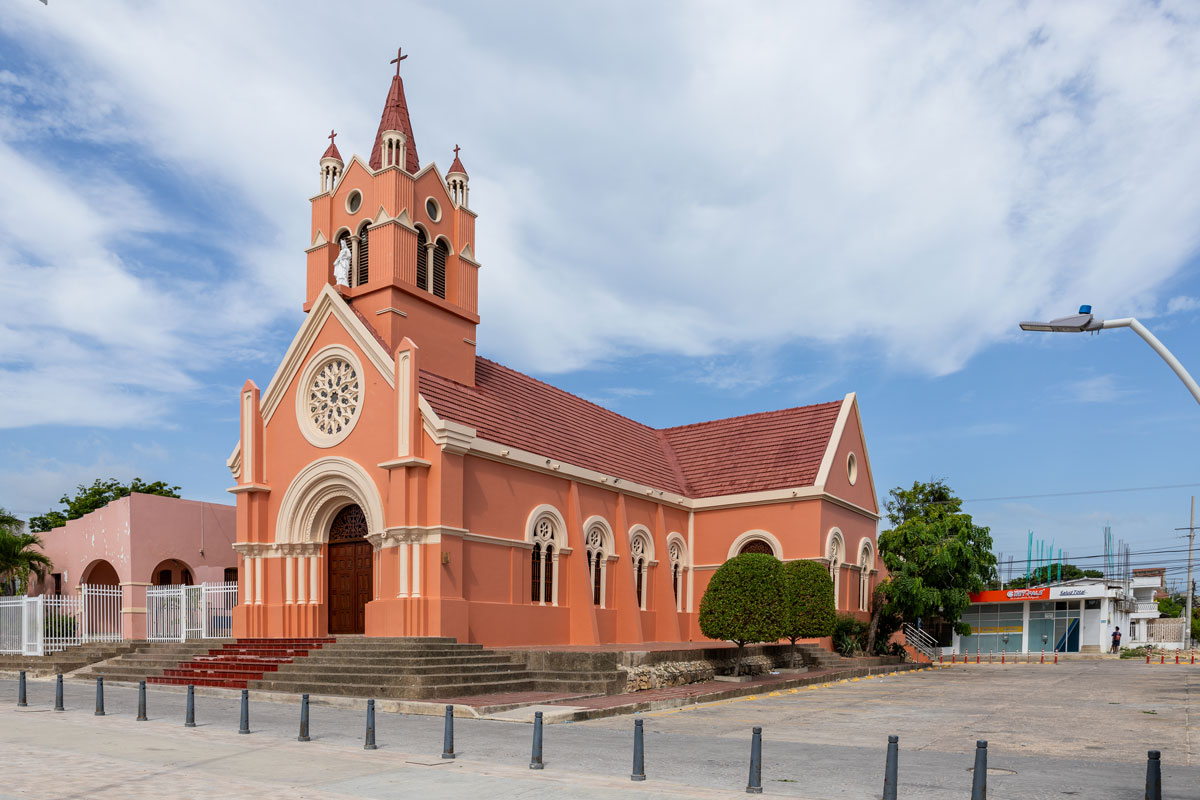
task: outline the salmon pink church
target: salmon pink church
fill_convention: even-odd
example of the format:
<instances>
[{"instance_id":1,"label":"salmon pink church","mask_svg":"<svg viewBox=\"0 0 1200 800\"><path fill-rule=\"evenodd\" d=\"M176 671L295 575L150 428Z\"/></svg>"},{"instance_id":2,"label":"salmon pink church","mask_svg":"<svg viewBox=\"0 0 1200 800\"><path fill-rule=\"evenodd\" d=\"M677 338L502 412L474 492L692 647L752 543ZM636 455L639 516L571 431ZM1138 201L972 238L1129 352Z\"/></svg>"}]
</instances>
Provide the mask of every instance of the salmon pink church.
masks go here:
<instances>
[{"instance_id":1,"label":"salmon pink church","mask_svg":"<svg viewBox=\"0 0 1200 800\"><path fill-rule=\"evenodd\" d=\"M467 171L457 153L445 175L433 162L421 163L405 97L399 56L369 158L344 161L332 139L320 162L307 258L305 318L265 391L248 381L240 393L240 439L228 462L237 484L236 536L241 596L233 627L239 637L302 637L363 633L369 636L443 636L490 645L623 645L703 639L696 620L700 600L715 568L744 551L823 562L832 572L839 610L865 613L877 574L875 538L879 511L855 395L827 403L663 429L651 428L477 355L479 253Z\"/></svg>"}]
</instances>

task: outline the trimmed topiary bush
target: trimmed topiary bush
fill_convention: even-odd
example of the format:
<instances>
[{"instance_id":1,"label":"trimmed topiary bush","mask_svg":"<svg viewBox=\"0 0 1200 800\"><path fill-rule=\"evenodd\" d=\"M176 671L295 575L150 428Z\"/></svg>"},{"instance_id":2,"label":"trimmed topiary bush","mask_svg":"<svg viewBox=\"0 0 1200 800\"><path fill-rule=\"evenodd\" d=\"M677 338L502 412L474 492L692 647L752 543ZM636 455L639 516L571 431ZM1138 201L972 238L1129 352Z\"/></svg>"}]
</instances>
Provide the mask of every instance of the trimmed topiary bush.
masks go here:
<instances>
[{"instance_id":1,"label":"trimmed topiary bush","mask_svg":"<svg viewBox=\"0 0 1200 800\"><path fill-rule=\"evenodd\" d=\"M776 641L784 636L784 622L788 613L787 582L781 562L770 554L744 553L724 563L713 575L702 598L699 611L699 627L708 638L733 642L738 646L733 675L739 675L744 646L749 643Z\"/></svg>"},{"instance_id":2,"label":"trimmed topiary bush","mask_svg":"<svg viewBox=\"0 0 1200 800\"><path fill-rule=\"evenodd\" d=\"M789 664L794 667L796 639L831 636L835 628L836 614L833 582L825 566L815 561L798 560L786 563L783 569L787 586L787 611L784 621L783 637L790 640L792 647Z\"/></svg>"}]
</instances>

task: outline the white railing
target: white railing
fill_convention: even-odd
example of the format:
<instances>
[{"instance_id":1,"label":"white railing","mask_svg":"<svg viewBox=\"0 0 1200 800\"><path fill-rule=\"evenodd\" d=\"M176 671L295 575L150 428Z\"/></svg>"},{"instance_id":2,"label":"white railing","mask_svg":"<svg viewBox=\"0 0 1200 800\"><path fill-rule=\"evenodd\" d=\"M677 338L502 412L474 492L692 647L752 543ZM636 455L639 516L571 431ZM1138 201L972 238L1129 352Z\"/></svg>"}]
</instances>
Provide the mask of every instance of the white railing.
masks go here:
<instances>
[{"instance_id":1,"label":"white railing","mask_svg":"<svg viewBox=\"0 0 1200 800\"><path fill-rule=\"evenodd\" d=\"M121 614L122 594L120 587L115 586L82 584L78 595L52 595L0 598L0 653L17 653L27 655L44 655L88 642L119 642L123 639Z\"/></svg>"},{"instance_id":2,"label":"white railing","mask_svg":"<svg viewBox=\"0 0 1200 800\"><path fill-rule=\"evenodd\" d=\"M941 648L934 637L925 631L905 622L902 628L905 637L906 643L912 647L931 661L936 661L941 654Z\"/></svg>"},{"instance_id":3,"label":"white railing","mask_svg":"<svg viewBox=\"0 0 1200 800\"><path fill-rule=\"evenodd\" d=\"M232 636L232 612L238 601L238 585L235 581L186 586L182 585L158 586L147 588L147 638L152 641L181 641L210 638L226 638Z\"/></svg>"},{"instance_id":4,"label":"white railing","mask_svg":"<svg viewBox=\"0 0 1200 800\"><path fill-rule=\"evenodd\" d=\"M1158 614L1159 610L1157 602L1138 602L1135 611L1137 613L1146 613L1148 612Z\"/></svg>"}]
</instances>

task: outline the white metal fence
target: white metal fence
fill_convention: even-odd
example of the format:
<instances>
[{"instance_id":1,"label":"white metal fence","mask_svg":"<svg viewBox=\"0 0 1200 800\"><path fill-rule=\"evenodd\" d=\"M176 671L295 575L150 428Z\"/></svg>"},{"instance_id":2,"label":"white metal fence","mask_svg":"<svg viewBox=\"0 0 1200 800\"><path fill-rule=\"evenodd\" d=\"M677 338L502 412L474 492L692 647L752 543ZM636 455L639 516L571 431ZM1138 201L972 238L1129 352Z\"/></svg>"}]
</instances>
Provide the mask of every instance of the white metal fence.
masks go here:
<instances>
[{"instance_id":1,"label":"white metal fence","mask_svg":"<svg viewBox=\"0 0 1200 800\"><path fill-rule=\"evenodd\" d=\"M28 655L41 655L88 642L118 642L123 640L121 622L122 591L118 586L82 584L78 595L50 595L0 598L0 653L14 653Z\"/></svg>"},{"instance_id":2,"label":"white metal fence","mask_svg":"<svg viewBox=\"0 0 1200 800\"><path fill-rule=\"evenodd\" d=\"M180 641L209 638L226 638L232 636L232 613L238 602L237 582L220 582L189 586L179 585L149 587L147 591L147 638L152 641Z\"/></svg>"}]
</instances>

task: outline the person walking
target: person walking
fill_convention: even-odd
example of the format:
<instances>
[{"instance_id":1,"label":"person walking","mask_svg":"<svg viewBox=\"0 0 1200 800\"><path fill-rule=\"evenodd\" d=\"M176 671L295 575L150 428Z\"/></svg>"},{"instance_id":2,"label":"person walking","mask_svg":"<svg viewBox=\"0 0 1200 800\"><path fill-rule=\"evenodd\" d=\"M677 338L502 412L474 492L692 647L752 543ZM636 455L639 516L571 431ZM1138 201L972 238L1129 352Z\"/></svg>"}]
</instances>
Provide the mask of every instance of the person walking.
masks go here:
<instances>
[{"instance_id":1,"label":"person walking","mask_svg":"<svg viewBox=\"0 0 1200 800\"><path fill-rule=\"evenodd\" d=\"M1111 653L1115 654L1119 653L1120 648L1121 634L1119 626L1117 626L1111 636Z\"/></svg>"}]
</instances>

